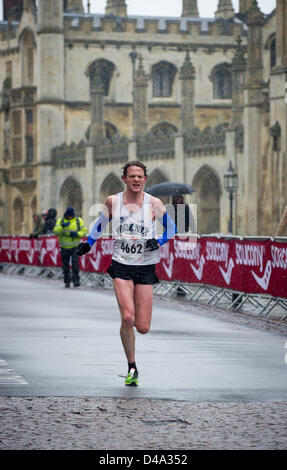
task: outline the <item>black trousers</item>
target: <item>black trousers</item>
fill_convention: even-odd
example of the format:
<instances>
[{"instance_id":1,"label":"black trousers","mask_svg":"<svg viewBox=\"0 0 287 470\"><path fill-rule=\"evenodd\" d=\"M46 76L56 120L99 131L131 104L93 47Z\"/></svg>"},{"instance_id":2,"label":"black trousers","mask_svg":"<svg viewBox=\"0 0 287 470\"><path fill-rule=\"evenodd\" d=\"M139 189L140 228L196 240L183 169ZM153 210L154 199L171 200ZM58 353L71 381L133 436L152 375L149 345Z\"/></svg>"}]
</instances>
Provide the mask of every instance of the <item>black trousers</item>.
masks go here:
<instances>
[{"instance_id":1,"label":"black trousers","mask_svg":"<svg viewBox=\"0 0 287 470\"><path fill-rule=\"evenodd\" d=\"M62 267L63 269L64 278L64 282L65 284L69 284L71 280L70 269L69 264L70 266L70 258L72 261L72 281L74 284L79 284L80 280L79 273L79 267L78 256L76 251L77 247L70 249L61 248Z\"/></svg>"}]
</instances>

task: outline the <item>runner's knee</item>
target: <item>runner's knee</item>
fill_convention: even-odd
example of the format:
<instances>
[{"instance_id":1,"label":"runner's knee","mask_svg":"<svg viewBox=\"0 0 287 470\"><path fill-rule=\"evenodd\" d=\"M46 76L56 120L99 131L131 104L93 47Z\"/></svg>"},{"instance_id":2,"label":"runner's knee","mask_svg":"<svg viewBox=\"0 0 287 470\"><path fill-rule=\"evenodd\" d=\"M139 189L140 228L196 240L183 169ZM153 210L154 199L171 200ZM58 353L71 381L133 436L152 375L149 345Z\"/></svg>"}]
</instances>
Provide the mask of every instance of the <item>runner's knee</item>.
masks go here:
<instances>
[{"instance_id":1,"label":"runner's knee","mask_svg":"<svg viewBox=\"0 0 287 470\"><path fill-rule=\"evenodd\" d=\"M125 326L129 326L130 327L134 326L134 315L131 313L125 313L122 318L122 321Z\"/></svg>"},{"instance_id":2,"label":"runner's knee","mask_svg":"<svg viewBox=\"0 0 287 470\"><path fill-rule=\"evenodd\" d=\"M149 327L146 326L136 325L136 328L139 333L145 335L143 334L147 334L149 331Z\"/></svg>"}]
</instances>

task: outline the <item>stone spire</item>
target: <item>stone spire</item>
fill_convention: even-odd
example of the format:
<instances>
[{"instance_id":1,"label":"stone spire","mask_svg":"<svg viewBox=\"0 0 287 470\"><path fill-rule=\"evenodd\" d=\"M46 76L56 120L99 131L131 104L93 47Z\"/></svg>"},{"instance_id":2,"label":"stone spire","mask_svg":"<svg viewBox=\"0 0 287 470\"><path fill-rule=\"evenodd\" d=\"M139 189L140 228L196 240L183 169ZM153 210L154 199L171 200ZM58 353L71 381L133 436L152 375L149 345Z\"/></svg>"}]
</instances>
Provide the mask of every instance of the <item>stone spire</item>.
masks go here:
<instances>
[{"instance_id":1,"label":"stone spire","mask_svg":"<svg viewBox=\"0 0 287 470\"><path fill-rule=\"evenodd\" d=\"M239 0L239 13L241 14L245 14L251 8L253 0Z\"/></svg>"},{"instance_id":2,"label":"stone spire","mask_svg":"<svg viewBox=\"0 0 287 470\"><path fill-rule=\"evenodd\" d=\"M105 94L100 65L96 62L90 71L90 82L91 104L91 116L90 139L90 143L95 144L100 141L104 138L104 98Z\"/></svg>"},{"instance_id":3,"label":"stone spire","mask_svg":"<svg viewBox=\"0 0 287 470\"><path fill-rule=\"evenodd\" d=\"M215 11L215 16L216 18L229 19L234 18L235 14L234 9L232 4L232 0L219 0L218 4L218 8L216 12Z\"/></svg>"},{"instance_id":4,"label":"stone spire","mask_svg":"<svg viewBox=\"0 0 287 470\"><path fill-rule=\"evenodd\" d=\"M199 17L198 7L197 4L197 0L183 0L183 4L182 17Z\"/></svg>"},{"instance_id":5,"label":"stone spire","mask_svg":"<svg viewBox=\"0 0 287 470\"><path fill-rule=\"evenodd\" d=\"M232 61L232 120L231 124L233 128L242 124L242 116L244 105L244 89L245 83L246 65L246 61L244 53L245 49L242 45L242 39L238 36L236 51Z\"/></svg>"},{"instance_id":6,"label":"stone spire","mask_svg":"<svg viewBox=\"0 0 287 470\"><path fill-rule=\"evenodd\" d=\"M187 134L191 132L194 127L195 123L194 102L194 89L195 73L195 69L193 65L190 60L189 51L187 51L185 60L180 70L181 90L181 131L183 134Z\"/></svg>"},{"instance_id":7,"label":"stone spire","mask_svg":"<svg viewBox=\"0 0 287 470\"><path fill-rule=\"evenodd\" d=\"M107 0L106 7L106 13L107 15L112 14L116 16L123 17L127 16L127 6L125 0Z\"/></svg>"},{"instance_id":8,"label":"stone spire","mask_svg":"<svg viewBox=\"0 0 287 470\"><path fill-rule=\"evenodd\" d=\"M66 5L66 12L69 13L84 13L83 2L83 0L67 0Z\"/></svg>"},{"instance_id":9,"label":"stone spire","mask_svg":"<svg viewBox=\"0 0 287 470\"><path fill-rule=\"evenodd\" d=\"M133 137L137 139L138 138L142 137L146 134L148 126L148 103L147 99L148 77L145 72L143 67L141 54L138 58L139 60L139 64L138 68L135 72L134 78L133 107L134 112L133 133Z\"/></svg>"},{"instance_id":10,"label":"stone spire","mask_svg":"<svg viewBox=\"0 0 287 470\"><path fill-rule=\"evenodd\" d=\"M255 234L260 233L260 213L262 209L261 197L262 195L262 155L264 152L264 145L260 138L260 132L264 125L264 96L262 92L264 87L266 86L263 80L263 59L262 55L263 47L263 33L264 17L259 8L256 0L253 0L251 9L247 10L246 20L248 28L247 51L248 49L246 82L244 92L244 128L249 130L244 135L244 153L247 157L248 161L244 169L245 200L246 208L245 233L250 234ZM254 138L255 134L259 137Z\"/></svg>"},{"instance_id":11,"label":"stone spire","mask_svg":"<svg viewBox=\"0 0 287 470\"><path fill-rule=\"evenodd\" d=\"M277 62L278 66L287 66L287 9L287 5L285 0L277 0L276 17L276 21L277 25L276 30L276 48Z\"/></svg>"},{"instance_id":12,"label":"stone spire","mask_svg":"<svg viewBox=\"0 0 287 470\"><path fill-rule=\"evenodd\" d=\"M263 46L262 27L264 24L264 17L258 6L257 0L253 0L251 8L247 11L247 18L246 20L248 28L248 61L247 66L248 84L262 84L263 65L263 61L262 54Z\"/></svg>"}]
</instances>

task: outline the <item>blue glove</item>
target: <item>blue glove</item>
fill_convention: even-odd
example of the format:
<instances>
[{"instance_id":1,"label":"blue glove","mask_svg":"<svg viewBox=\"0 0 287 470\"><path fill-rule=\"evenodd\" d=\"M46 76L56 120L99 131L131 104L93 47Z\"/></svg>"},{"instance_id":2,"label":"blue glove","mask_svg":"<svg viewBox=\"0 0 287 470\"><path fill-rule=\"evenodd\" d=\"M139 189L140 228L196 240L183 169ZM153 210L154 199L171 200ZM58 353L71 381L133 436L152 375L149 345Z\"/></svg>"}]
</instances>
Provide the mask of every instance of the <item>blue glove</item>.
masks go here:
<instances>
[{"instance_id":1,"label":"blue glove","mask_svg":"<svg viewBox=\"0 0 287 470\"><path fill-rule=\"evenodd\" d=\"M70 224L69 220L68 222L61 221L61 225L62 227L66 227L70 225Z\"/></svg>"},{"instance_id":2,"label":"blue glove","mask_svg":"<svg viewBox=\"0 0 287 470\"><path fill-rule=\"evenodd\" d=\"M69 233L70 237L74 238L78 236L78 232L76 231L72 231Z\"/></svg>"}]
</instances>

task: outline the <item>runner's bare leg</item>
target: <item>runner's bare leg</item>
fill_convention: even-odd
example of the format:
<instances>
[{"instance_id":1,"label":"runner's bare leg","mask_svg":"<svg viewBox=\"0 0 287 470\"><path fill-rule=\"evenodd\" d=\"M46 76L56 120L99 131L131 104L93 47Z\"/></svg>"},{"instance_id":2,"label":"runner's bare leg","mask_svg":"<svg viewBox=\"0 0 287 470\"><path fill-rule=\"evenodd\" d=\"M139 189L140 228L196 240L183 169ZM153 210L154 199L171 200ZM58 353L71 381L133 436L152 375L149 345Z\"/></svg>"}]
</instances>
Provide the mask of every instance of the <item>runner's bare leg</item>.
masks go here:
<instances>
[{"instance_id":1,"label":"runner's bare leg","mask_svg":"<svg viewBox=\"0 0 287 470\"><path fill-rule=\"evenodd\" d=\"M134 331L135 321L134 294L134 284L132 280L125 280L118 278L113 279L114 288L119 308L121 315L122 322L121 323L120 334L123 346L128 362L131 363L135 362L135 335Z\"/></svg>"},{"instance_id":2,"label":"runner's bare leg","mask_svg":"<svg viewBox=\"0 0 287 470\"><path fill-rule=\"evenodd\" d=\"M134 295L135 317L135 326L138 332L142 334L146 334L150 329L152 314L153 292L153 285L148 285L136 284L134 290Z\"/></svg>"},{"instance_id":3,"label":"runner's bare leg","mask_svg":"<svg viewBox=\"0 0 287 470\"><path fill-rule=\"evenodd\" d=\"M134 325L140 334L146 334L150 328L152 313L153 291L153 285L144 285L138 284L134 286L133 281L129 281L116 278L114 281L114 287L121 315L122 321L120 331L120 335L126 356L129 363L135 362L135 340Z\"/></svg>"}]
</instances>

